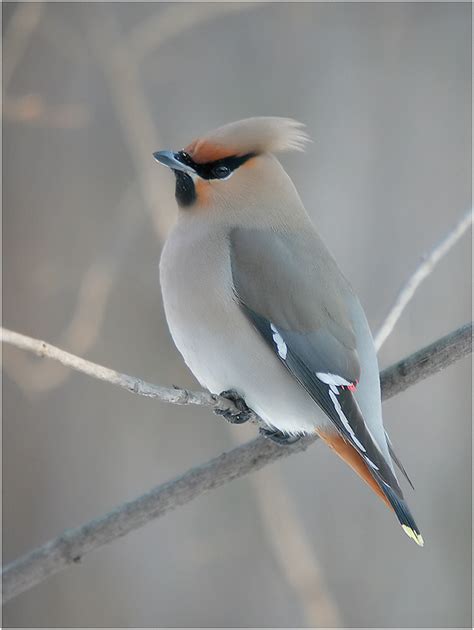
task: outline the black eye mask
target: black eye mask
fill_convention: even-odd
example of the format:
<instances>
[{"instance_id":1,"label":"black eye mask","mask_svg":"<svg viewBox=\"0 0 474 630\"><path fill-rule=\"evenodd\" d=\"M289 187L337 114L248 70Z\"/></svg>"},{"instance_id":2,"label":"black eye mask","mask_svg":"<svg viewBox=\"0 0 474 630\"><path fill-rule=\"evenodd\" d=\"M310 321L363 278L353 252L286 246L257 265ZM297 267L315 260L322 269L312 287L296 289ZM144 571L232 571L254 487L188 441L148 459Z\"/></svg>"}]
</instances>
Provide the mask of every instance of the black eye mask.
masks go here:
<instances>
[{"instance_id":1,"label":"black eye mask","mask_svg":"<svg viewBox=\"0 0 474 630\"><path fill-rule=\"evenodd\" d=\"M176 159L190 167L195 171L197 175L204 179L210 180L213 179L225 179L230 176L233 172L235 170L255 155L254 153L250 153L243 156L232 156L203 164L197 164L185 151L180 151L175 154Z\"/></svg>"},{"instance_id":2,"label":"black eye mask","mask_svg":"<svg viewBox=\"0 0 474 630\"><path fill-rule=\"evenodd\" d=\"M243 156L232 156L204 164L197 164L184 150L174 154L176 160L189 167L200 177L207 180L226 179L240 166L256 154L250 153ZM181 170L173 169L176 179L175 197L180 207L190 207L196 202L197 196L193 178L189 173Z\"/></svg>"}]
</instances>

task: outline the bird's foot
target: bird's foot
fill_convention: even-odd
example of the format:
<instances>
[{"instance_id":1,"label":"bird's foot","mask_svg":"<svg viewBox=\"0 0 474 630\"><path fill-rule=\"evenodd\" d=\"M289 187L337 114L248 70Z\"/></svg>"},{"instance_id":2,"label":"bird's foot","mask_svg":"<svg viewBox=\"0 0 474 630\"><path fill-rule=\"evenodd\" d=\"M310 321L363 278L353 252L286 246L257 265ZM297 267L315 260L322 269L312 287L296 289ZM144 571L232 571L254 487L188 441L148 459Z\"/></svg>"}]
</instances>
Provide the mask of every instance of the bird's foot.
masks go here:
<instances>
[{"instance_id":1,"label":"bird's foot","mask_svg":"<svg viewBox=\"0 0 474 630\"><path fill-rule=\"evenodd\" d=\"M219 395L222 397L228 399L233 402L238 411L215 409L214 411L216 414L221 416L230 423L235 424L242 424L248 421L252 415L252 411L246 404L243 398L234 391L232 390L226 390Z\"/></svg>"},{"instance_id":2,"label":"bird's foot","mask_svg":"<svg viewBox=\"0 0 474 630\"><path fill-rule=\"evenodd\" d=\"M282 432L276 429L271 429L263 427L260 427L259 430L260 435L280 445L284 446L288 446L293 444L299 441L302 436L292 436Z\"/></svg>"}]
</instances>

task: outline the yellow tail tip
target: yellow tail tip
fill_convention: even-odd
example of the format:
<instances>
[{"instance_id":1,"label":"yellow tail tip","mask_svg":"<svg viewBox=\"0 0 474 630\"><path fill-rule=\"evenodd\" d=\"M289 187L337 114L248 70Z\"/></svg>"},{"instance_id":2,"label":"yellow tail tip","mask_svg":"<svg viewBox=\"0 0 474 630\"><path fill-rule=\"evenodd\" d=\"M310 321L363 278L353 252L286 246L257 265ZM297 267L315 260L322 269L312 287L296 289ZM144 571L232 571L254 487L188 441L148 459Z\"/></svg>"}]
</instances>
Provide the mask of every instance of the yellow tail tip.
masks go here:
<instances>
[{"instance_id":1,"label":"yellow tail tip","mask_svg":"<svg viewBox=\"0 0 474 630\"><path fill-rule=\"evenodd\" d=\"M406 525L402 525L402 528L408 537L415 541L415 543L421 547L425 546L424 545L424 541L422 535L418 533L416 533L413 529Z\"/></svg>"}]
</instances>

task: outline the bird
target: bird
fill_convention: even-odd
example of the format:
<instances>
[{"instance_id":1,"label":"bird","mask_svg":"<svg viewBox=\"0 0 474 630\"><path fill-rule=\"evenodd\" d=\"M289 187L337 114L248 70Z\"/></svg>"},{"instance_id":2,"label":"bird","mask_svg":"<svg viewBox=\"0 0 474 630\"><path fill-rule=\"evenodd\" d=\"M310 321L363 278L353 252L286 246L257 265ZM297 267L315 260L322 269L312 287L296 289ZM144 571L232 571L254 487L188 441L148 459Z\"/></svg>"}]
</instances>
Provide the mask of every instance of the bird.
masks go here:
<instances>
[{"instance_id":1,"label":"bird","mask_svg":"<svg viewBox=\"0 0 474 630\"><path fill-rule=\"evenodd\" d=\"M230 422L243 423L255 412L262 421L261 434L284 447L307 435L317 435L358 474L395 514L405 533L421 547L424 540L406 503L395 472L394 463L412 485L394 450L383 425L378 362L371 332L361 303L313 224L294 185L276 155L289 150L303 151L309 139L303 124L289 118L262 116L233 122L199 136L183 149L153 152L154 159L174 172L178 217L166 239L160 259L160 282L166 319L174 343L197 380L212 393L224 396L235 402L235 410L221 412Z\"/></svg>"}]
</instances>

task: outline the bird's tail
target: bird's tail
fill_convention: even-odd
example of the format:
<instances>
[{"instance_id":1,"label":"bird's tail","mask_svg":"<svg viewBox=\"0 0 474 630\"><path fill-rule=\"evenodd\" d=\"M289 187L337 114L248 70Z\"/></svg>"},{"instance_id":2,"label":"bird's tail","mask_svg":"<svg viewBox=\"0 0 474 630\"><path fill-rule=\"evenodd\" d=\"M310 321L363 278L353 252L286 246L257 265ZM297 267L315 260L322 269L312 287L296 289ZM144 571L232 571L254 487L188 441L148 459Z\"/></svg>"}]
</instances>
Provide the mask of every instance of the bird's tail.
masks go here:
<instances>
[{"instance_id":1,"label":"bird's tail","mask_svg":"<svg viewBox=\"0 0 474 630\"><path fill-rule=\"evenodd\" d=\"M375 480L394 511L405 533L419 545L421 548L424 544L423 538L417 525L404 499L397 494L393 489L382 480L377 478L377 474L374 474Z\"/></svg>"},{"instance_id":2,"label":"bird's tail","mask_svg":"<svg viewBox=\"0 0 474 630\"><path fill-rule=\"evenodd\" d=\"M363 457L341 436L334 431L327 432L319 430L318 434L338 455L342 459L359 475L384 502L389 508L393 509L405 533L420 546L423 546L423 538L408 507L405 502L400 488L395 477L393 475L393 484L397 486L395 490L383 480L380 472L371 467L369 467Z\"/></svg>"}]
</instances>

